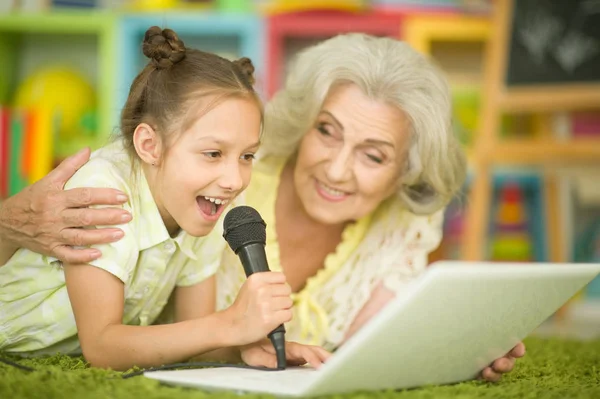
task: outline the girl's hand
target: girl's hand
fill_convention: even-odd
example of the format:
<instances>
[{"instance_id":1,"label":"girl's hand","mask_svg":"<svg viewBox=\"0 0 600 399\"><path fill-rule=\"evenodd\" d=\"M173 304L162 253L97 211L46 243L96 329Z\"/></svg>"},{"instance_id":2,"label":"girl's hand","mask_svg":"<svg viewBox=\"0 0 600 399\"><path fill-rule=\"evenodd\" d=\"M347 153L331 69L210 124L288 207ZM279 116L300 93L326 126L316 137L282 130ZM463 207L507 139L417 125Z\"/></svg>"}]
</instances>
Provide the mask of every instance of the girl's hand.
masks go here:
<instances>
[{"instance_id":1,"label":"girl's hand","mask_svg":"<svg viewBox=\"0 0 600 399\"><path fill-rule=\"evenodd\" d=\"M295 342L288 342L286 344L286 357L288 365L295 366L303 365L307 363L314 368L320 367L332 354L320 347L300 344ZM271 343L268 339L264 339L256 343L244 346L240 348L242 360L247 364L253 366L276 368L277 364L275 351Z\"/></svg>"},{"instance_id":2,"label":"girl's hand","mask_svg":"<svg viewBox=\"0 0 600 399\"><path fill-rule=\"evenodd\" d=\"M230 324L231 330L234 335L231 340L232 346L246 345L263 339L270 332L278 326L292 319L292 310L293 302L290 296L291 290L282 272L259 272L250 276L242 286L234 303L224 311Z\"/></svg>"},{"instance_id":3,"label":"girl's hand","mask_svg":"<svg viewBox=\"0 0 600 399\"><path fill-rule=\"evenodd\" d=\"M525 346L521 341L508 353L505 356L494 361L491 366L484 369L481 374L481 378L489 382L496 382L500 380L503 374L510 372L514 367L516 358L520 358L524 356L526 352Z\"/></svg>"}]
</instances>

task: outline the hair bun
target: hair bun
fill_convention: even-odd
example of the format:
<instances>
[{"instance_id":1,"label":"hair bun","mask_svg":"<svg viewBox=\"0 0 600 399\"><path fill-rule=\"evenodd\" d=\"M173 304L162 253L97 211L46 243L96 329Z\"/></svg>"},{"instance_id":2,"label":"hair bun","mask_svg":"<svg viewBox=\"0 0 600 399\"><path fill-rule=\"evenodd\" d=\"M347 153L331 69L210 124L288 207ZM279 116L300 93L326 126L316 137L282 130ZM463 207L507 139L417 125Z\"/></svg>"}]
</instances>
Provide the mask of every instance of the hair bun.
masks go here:
<instances>
[{"instance_id":1,"label":"hair bun","mask_svg":"<svg viewBox=\"0 0 600 399\"><path fill-rule=\"evenodd\" d=\"M246 57L244 57L234 61L233 62L242 72L244 76L246 76L252 86L255 82L254 75L255 69L250 59Z\"/></svg>"},{"instance_id":2,"label":"hair bun","mask_svg":"<svg viewBox=\"0 0 600 399\"><path fill-rule=\"evenodd\" d=\"M144 55L148 57L157 69L165 69L169 68L180 61L185 57L186 50L184 44L173 30L169 29L162 29L157 26L153 26L146 31L142 47Z\"/></svg>"}]
</instances>

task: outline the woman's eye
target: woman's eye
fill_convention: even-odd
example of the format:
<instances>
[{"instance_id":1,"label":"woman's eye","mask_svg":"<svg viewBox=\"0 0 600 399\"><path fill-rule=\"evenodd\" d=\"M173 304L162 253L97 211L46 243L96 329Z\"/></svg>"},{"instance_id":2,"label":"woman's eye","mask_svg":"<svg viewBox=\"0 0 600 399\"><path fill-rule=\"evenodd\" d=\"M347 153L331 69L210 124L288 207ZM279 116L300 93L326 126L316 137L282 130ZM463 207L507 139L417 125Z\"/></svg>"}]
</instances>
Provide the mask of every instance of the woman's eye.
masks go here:
<instances>
[{"instance_id":1,"label":"woman's eye","mask_svg":"<svg viewBox=\"0 0 600 399\"><path fill-rule=\"evenodd\" d=\"M217 158L222 154L218 151L207 151L209 152L205 152L202 154L209 158L213 159L216 158Z\"/></svg>"},{"instance_id":2,"label":"woman's eye","mask_svg":"<svg viewBox=\"0 0 600 399\"><path fill-rule=\"evenodd\" d=\"M317 126L317 130L324 136L330 136L332 135L327 128L325 124L320 124Z\"/></svg>"},{"instance_id":3,"label":"woman's eye","mask_svg":"<svg viewBox=\"0 0 600 399\"><path fill-rule=\"evenodd\" d=\"M245 154L241 157L246 161L250 161L250 162L254 160L255 158L255 154L251 153L247 153L249 154Z\"/></svg>"},{"instance_id":4,"label":"woman's eye","mask_svg":"<svg viewBox=\"0 0 600 399\"><path fill-rule=\"evenodd\" d=\"M378 164L382 164L383 163L383 159L380 157L370 154L367 153L366 155L368 159Z\"/></svg>"}]
</instances>

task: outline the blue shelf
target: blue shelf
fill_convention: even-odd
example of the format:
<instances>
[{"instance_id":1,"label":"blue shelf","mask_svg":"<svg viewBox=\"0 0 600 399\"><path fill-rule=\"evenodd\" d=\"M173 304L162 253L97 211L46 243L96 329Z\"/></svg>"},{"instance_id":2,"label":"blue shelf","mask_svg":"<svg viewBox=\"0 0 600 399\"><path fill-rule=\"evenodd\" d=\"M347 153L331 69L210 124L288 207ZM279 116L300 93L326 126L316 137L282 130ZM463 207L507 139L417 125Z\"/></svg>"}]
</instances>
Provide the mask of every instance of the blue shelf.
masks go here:
<instances>
[{"instance_id":1,"label":"blue shelf","mask_svg":"<svg viewBox=\"0 0 600 399\"><path fill-rule=\"evenodd\" d=\"M213 13L179 13L167 14L126 15L121 19L117 38L121 38L118 53L119 70L117 87L118 95L118 103L114 108L118 121L118 115L126 100L131 82L147 61L141 50L141 45L145 31L151 26L155 25L175 30L187 46L205 51L217 53L226 57L250 57L256 69L257 88L263 99L264 65L264 43L266 43L265 31L260 18L253 15Z\"/></svg>"},{"instance_id":2,"label":"blue shelf","mask_svg":"<svg viewBox=\"0 0 600 399\"><path fill-rule=\"evenodd\" d=\"M494 202L492 206L492 212L496 211L500 188L507 183L513 182L519 185L523 193L523 198L528 220L529 231L531 235L533 250L533 260L540 262L548 261L548 257L547 238L545 220L545 205L543 191L544 190L542 178L541 174L533 174L522 173L518 174L499 174L494 177ZM492 225L490 222L490 236L492 233Z\"/></svg>"},{"instance_id":3,"label":"blue shelf","mask_svg":"<svg viewBox=\"0 0 600 399\"><path fill-rule=\"evenodd\" d=\"M539 171L533 170L524 171L521 169L516 171L508 170L496 170L493 175L493 191L492 195L493 201L490 212L490 221L488 229L488 236L491 236L493 231L493 216L497 206L497 200L501 188L508 183L517 183L523 192L523 198L527 216L528 216L528 228L531 236L533 249L533 260L539 262L548 261L547 237L545 222L545 206L543 192L543 184L542 177ZM447 209L446 213L447 217L450 215L462 214L467 205L468 199L467 195L473 175L469 175L458 200L453 200Z\"/></svg>"}]
</instances>

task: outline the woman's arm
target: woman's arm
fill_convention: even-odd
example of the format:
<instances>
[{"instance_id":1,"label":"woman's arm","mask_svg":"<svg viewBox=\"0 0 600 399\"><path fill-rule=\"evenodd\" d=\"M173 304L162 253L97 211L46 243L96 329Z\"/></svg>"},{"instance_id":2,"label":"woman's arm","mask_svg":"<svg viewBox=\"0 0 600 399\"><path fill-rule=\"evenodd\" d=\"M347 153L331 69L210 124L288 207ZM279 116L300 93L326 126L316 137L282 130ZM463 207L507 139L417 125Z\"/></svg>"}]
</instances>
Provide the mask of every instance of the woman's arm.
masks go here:
<instances>
[{"instance_id":1,"label":"woman's arm","mask_svg":"<svg viewBox=\"0 0 600 399\"><path fill-rule=\"evenodd\" d=\"M88 209L92 205L121 205L127 201L126 195L118 190L107 188L79 188L63 191L64 184L88 161L90 154L89 149L85 149L63 161L58 167L42 179L0 204L0 265L4 265L19 247L26 248L35 252L55 257L66 263L86 263L101 256L100 250L94 249L73 249L72 246L81 246L114 242L122 237L123 231L117 228L103 229L79 229L85 226L101 226L122 224L131 220L131 216L127 211L118 208Z\"/></svg>"},{"instance_id":2,"label":"woman's arm","mask_svg":"<svg viewBox=\"0 0 600 399\"><path fill-rule=\"evenodd\" d=\"M373 291L369 299L357 314L346 333L344 340L345 341L351 337L388 303L395 297L395 293L392 291L386 288L384 284L380 282Z\"/></svg>"}]
</instances>

